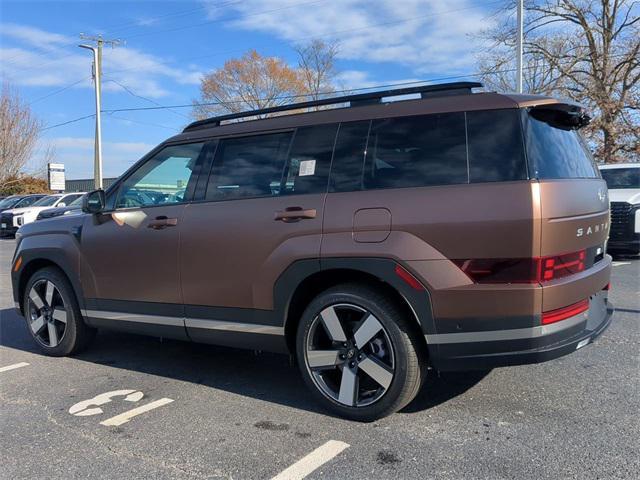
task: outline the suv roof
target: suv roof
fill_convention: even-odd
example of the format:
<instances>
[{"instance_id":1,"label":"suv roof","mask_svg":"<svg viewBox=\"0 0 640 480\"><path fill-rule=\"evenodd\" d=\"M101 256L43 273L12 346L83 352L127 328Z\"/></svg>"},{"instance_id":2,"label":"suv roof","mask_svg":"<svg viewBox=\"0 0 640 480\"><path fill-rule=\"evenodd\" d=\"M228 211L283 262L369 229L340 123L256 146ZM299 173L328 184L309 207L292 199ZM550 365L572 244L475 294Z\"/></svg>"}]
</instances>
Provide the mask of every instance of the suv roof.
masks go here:
<instances>
[{"instance_id":1,"label":"suv roof","mask_svg":"<svg viewBox=\"0 0 640 480\"><path fill-rule=\"evenodd\" d=\"M479 82L457 82L452 83L414 87L335 97L309 102L305 102L220 116L193 122L184 129L182 133L168 140L178 141L202 137L232 135L262 130L269 130L327 123L449 112L496 109L508 109L556 104L567 104L577 109L581 108L578 104L540 95L500 94L494 92L474 93L472 89L483 87ZM266 118L254 118L269 114L300 111L314 107L347 104L345 107L279 115ZM387 102L383 99L420 93L421 98ZM247 119L241 122L235 120Z\"/></svg>"}]
</instances>

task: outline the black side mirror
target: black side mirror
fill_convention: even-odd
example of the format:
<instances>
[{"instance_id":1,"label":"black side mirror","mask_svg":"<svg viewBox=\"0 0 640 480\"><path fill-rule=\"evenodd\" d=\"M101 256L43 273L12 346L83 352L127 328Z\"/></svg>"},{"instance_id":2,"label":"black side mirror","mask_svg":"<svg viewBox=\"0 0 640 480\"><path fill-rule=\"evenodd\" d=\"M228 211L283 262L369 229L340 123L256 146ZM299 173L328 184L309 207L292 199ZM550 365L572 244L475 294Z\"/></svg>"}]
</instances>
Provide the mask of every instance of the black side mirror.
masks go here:
<instances>
[{"instance_id":1,"label":"black side mirror","mask_svg":"<svg viewBox=\"0 0 640 480\"><path fill-rule=\"evenodd\" d=\"M104 209L106 204L105 193L103 189L100 189L89 192L83 197L82 204L82 211L86 213L96 214L102 212Z\"/></svg>"}]
</instances>

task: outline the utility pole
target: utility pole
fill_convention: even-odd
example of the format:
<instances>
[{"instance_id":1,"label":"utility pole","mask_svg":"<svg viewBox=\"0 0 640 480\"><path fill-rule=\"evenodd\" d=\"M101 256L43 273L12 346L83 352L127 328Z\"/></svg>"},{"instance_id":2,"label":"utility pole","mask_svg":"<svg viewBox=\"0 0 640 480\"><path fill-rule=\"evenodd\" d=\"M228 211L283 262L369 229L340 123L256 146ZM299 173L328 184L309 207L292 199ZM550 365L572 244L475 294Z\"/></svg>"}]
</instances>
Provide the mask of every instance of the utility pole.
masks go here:
<instances>
[{"instance_id":1,"label":"utility pole","mask_svg":"<svg viewBox=\"0 0 640 480\"><path fill-rule=\"evenodd\" d=\"M517 15L517 87L517 93L523 93L523 35L524 19L523 4L524 0L518 0Z\"/></svg>"},{"instance_id":2,"label":"utility pole","mask_svg":"<svg viewBox=\"0 0 640 480\"><path fill-rule=\"evenodd\" d=\"M94 178L95 188L99 189L103 188L102 166L101 112L101 89L102 67L102 49L104 44L109 44L112 48L120 44L120 40L104 40L100 35L96 37L92 36L88 36L81 33L79 38L95 42L96 46L84 44L79 45L79 47L92 50L93 54L93 76L95 87L96 121L95 128L94 163Z\"/></svg>"}]
</instances>

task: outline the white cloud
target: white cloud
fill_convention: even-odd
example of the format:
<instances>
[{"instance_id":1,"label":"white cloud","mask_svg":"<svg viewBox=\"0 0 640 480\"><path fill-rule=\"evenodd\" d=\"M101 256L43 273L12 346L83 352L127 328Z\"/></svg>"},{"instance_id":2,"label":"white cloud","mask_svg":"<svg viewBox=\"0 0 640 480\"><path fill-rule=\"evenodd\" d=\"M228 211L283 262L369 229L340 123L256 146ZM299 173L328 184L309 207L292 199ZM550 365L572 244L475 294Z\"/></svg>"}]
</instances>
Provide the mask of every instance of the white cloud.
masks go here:
<instances>
[{"instance_id":1,"label":"white cloud","mask_svg":"<svg viewBox=\"0 0 640 480\"><path fill-rule=\"evenodd\" d=\"M79 50L73 40L61 35L29 27L10 24L8 30L3 23L0 37L10 39L15 45L9 46L3 41L0 50L0 73L12 83L19 86L33 86L64 87L82 78L87 78L86 82L80 83L78 87L91 87L91 57L90 52ZM106 81L111 78L125 85L137 93L146 97L157 98L168 95L170 91L166 85L166 80L183 85L198 85L202 74L194 67L182 69L172 67L163 59L134 48L122 46L113 49L104 49L103 54L104 91L122 91L121 87ZM42 43L33 41L33 37L41 39Z\"/></svg>"},{"instance_id":2,"label":"white cloud","mask_svg":"<svg viewBox=\"0 0 640 480\"><path fill-rule=\"evenodd\" d=\"M292 5L291 0L245 0L226 7L242 14L242 18L226 23L234 28L268 33L293 43L299 43L313 38L334 39L340 42L340 59L402 64L411 68L418 74L428 72L454 73L471 71L475 65L475 55L481 47L471 36L490 26L493 20L487 18L486 6L466 0L380 0L376 2L354 0L303 2Z\"/></svg>"}]
</instances>

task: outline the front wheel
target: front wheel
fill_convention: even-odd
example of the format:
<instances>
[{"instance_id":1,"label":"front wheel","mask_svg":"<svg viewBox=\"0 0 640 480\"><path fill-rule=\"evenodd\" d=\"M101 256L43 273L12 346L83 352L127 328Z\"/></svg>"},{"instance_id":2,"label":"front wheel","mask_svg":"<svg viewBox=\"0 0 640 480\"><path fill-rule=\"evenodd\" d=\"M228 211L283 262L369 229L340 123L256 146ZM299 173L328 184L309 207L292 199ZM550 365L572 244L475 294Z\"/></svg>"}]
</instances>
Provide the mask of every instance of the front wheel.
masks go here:
<instances>
[{"instance_id":1,"label":"front wheel","mask_svg":"<svg viewBox=\"0 0 640 480\"><path fill-rule=\"evenodd\" d=\"M75 294L68 280L61 271L54 267L46 267L34 273L27 283L24 295L24 314L29 331L39 348L46 354L53 356L63 356L75 353L84 348L95 335L95 329L91 328L85 324L81 316Z\"/></svg>"},{"instance_id":2,"label":"front wheel","mask_svg":"<svg viewBox=\"0 0 640 480\"><path fill-rule=\"evenodd\" d=\"M403 310L385 293L376 289L356 284L346 284L334 287L322 293L312 301L303 314L297 336L297 358L305 381L316 397L326 408L343 417L361 421L372 421L398 411L410 402L418 394L425 367L423 346Z\"/></svg>"}]
</instances>

